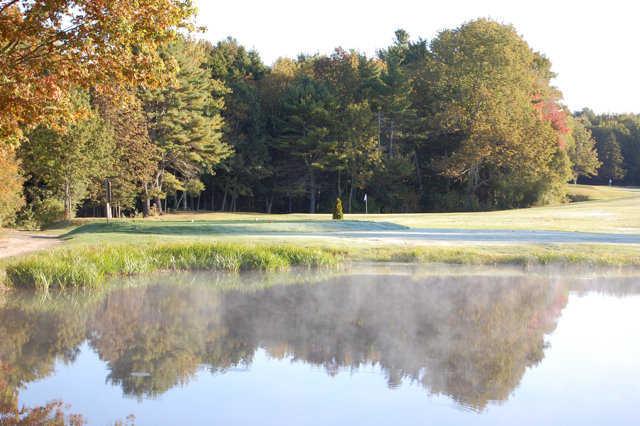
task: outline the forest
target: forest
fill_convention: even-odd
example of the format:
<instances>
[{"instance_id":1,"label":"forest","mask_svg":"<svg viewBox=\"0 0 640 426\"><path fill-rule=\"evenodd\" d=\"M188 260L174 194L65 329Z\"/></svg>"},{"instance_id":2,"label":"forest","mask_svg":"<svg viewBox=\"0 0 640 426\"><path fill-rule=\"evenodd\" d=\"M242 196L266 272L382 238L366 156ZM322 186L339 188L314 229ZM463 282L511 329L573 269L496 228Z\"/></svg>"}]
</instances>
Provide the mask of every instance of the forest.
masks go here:
<instances>
[{"instance_id":1,"label":"forest","mask_svg":"<svg viewBox=\"0 0 640 426\"><path fill-rule=\"evenodd\" d=\"M135 6L87 1L0 1L0 5L0 220L6 225L39 227L77 216L104 216L107 198L114 217L159 215L180 210L249 211L272 213L329 212L339 197L347 213L364 211L364 196L368 199L369 212L469 211L517 208L563 201L567 181L640 185L640 115L598 115L587 109L573 114L564 106L560 90L552 86L552 63L541 53L534 51L512 26L481 18L441 32L431 40L413 38L401 29L390 35L391 43L372 56L337 46L333 53L280 58L269 66L256 53L229 37L216 43L204 41L193 23L194 8L188 0L142 0Z\"/></svg>"}]
</instances>

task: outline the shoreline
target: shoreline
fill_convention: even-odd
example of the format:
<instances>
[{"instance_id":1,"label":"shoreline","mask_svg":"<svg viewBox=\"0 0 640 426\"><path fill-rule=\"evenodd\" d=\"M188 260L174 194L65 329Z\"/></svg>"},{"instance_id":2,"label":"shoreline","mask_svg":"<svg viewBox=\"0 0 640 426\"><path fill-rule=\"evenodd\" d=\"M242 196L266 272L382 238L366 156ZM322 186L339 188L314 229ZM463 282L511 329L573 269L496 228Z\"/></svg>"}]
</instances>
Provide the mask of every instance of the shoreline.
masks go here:
<instances>
[{"instance_id":1,"label":"shoreline","mask_svg":"<svg viewBox=\"0 0 640 426\"><path fill-rule=\"evenodd\" d=\"M176 242L175 243L137 244L128 243L93 245L77 244L15 258L4 259L0 266L0 288L32 288L41 289L75 287L95 288L104 285L110 278L135 276L174 271L211 271L228 272L251 271L285 271L295 267L312 268L336 267L340 265L369 262L379 265L390 265L397 263L412 265L503 266L525 267L544 266L583 266L605 268L627 268L640 267L640 246L592 245L554 245L450 246L362 246L297 245L280 243Z\"/></svg>"}]
</instances>

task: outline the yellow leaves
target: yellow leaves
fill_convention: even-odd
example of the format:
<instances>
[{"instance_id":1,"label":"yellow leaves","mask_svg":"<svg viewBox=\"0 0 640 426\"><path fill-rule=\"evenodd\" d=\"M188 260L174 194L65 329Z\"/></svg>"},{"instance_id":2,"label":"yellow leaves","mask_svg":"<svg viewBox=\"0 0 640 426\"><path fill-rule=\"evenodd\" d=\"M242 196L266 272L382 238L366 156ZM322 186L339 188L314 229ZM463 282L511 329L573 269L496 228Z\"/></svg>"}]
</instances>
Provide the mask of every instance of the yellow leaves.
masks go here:
<instances>
[{"instance_id":1,"label":"yellow leaves","mask_svg":"<svg viewBox=\"0 0 640 426\"><path fill-rule=\"evenodd\" d=\"M0 143L0 226L2 226L4 221L11 217L24 203L22 196L22 184L23 180L19 173L19 164L13 148L7 145Z\"/></svg>"}]
</instances>

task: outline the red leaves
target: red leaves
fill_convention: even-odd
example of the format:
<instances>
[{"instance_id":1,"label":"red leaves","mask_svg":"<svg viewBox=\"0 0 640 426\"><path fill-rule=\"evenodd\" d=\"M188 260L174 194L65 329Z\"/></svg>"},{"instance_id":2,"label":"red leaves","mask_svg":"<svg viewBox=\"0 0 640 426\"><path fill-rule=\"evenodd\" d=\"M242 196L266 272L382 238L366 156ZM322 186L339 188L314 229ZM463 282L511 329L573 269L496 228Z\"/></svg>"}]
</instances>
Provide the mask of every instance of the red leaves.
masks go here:
<instances>
[{"instance_id":1,"label":"red leaves","mask_svg":"<svg viewBox=\"0 0 640 426\"><path fill-rule=\"evenodd\" d=\"M539 114L540 119L546 122L549 122L552 127L558 134L558 146L564 150L566 143L565 145L564 135L568 134L570 130L568 123L568 118L567 113L555 99L549 98L544 99L540 94L535 94L533 97L533 107Z\"/></svg>"}]
</instances>

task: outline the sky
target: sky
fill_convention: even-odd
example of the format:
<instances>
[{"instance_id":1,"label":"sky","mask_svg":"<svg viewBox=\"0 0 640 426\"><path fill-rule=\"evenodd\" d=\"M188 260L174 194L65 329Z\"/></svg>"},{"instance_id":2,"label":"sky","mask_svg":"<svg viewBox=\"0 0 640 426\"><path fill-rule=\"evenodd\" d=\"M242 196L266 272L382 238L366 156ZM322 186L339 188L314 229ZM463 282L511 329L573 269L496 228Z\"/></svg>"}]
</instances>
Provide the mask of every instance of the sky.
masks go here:
<instances>
[{"instance_id":1,"label":"sky","mask_svg":"<svg viewBox=\"0 0 640 426\"><path fill-rule=\"evenodd\" d=\"M271 64L280 56L296 57L299 53L331 53L335 47L353 48L371 55L392 43L395 29L403 28L415 39L432 40L441 29L454 28L467 21L482 17L513 25L530 45L550 58L557 77L553 82L564 94L565 102L572 111L588 107L599 113L640 112L640 3L636 0L538 0L532 1L510 0L385 0L325 0L321 1L287 0L194 0L199 10L198 23L207 27L204 37L214 42L231 35L246 47L257 50L265 63Z\"/></svg>"}]
</instances>

